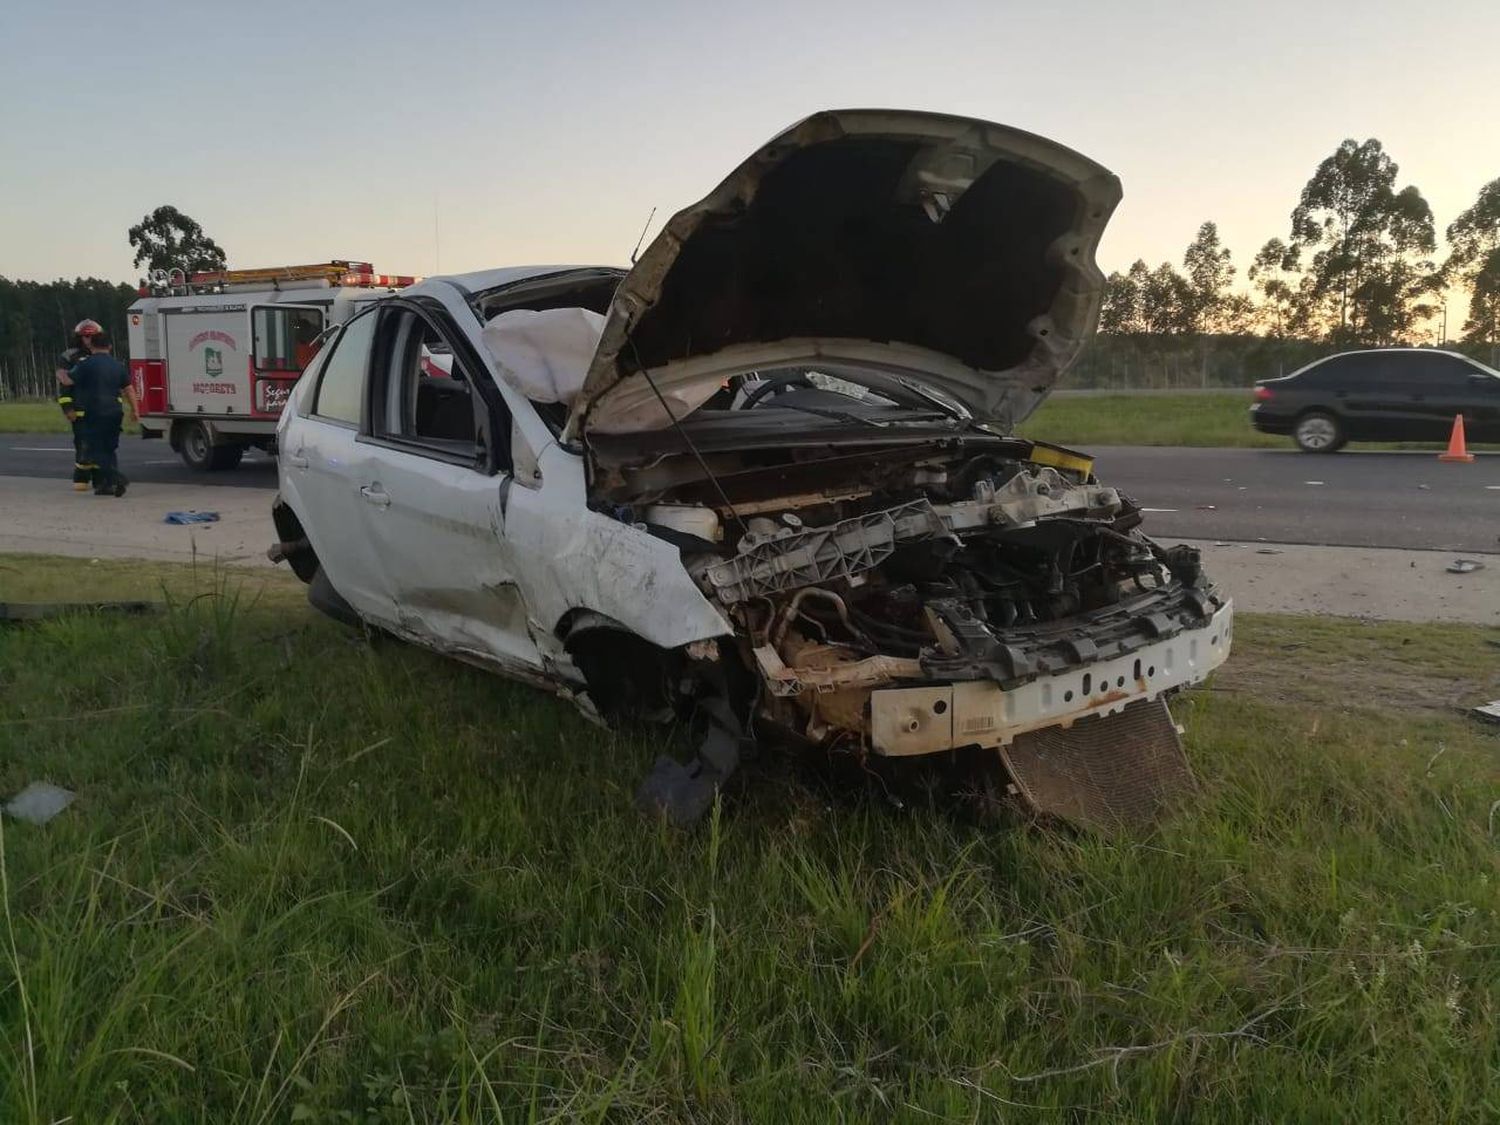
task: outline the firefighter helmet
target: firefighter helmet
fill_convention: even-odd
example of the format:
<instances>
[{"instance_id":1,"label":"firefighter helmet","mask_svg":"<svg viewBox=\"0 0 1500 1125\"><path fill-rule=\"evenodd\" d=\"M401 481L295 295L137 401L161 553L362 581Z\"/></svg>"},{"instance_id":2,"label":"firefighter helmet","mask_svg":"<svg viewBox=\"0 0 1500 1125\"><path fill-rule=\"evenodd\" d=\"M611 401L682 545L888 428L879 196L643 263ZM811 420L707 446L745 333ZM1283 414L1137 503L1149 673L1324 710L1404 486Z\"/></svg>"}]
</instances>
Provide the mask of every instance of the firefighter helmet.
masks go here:
<instances>
[{"instance_id":1,"label":"firefighter helmet","mask_svg":"<svg viewBox=\"0 0 1500 1125\"><path fill-rule=\"evenodd\" d=\"M84 337L97 335L103 333L104 329L99 323L91 319L84 319L75 326L73 332L76 337Z\"/></svg>"}]
</instances>

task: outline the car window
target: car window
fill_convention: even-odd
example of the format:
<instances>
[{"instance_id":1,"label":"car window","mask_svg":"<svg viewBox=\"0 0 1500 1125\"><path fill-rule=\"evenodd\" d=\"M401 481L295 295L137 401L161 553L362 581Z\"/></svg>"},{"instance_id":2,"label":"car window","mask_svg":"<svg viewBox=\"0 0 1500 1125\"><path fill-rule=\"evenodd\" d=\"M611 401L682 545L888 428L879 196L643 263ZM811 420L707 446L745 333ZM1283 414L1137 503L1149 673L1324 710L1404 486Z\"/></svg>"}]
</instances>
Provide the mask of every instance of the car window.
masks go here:
<instances>
[{"instance_id":1,"label":"car window","mask_svg":"<svg viewBox=\"0 0 1500 1125\"><path fill-rule=\"evenodd\" d=\"M322 367L313 414L320 417L356 426L360 424L362 413L361 407L370 350L376 319L372 314L351 320L333 346L334 350Z\"/></svg>"},{"instance_id":2,"label":"car window","mask_svg":"<svg viewBox=\"0 0 1500 1125\"><path fill-rule=\"evenodd\" d=\"M1438 386L1445 390L1465 390L1470 384L1470 378L1477 374L1483 374L1480 369L1461 357L1446 355L1434 355L1427 358L1423 366L1422 376L1424 381Z\"/></svg>"},{"instance_id":3,"label":"car window","mask_svg":"<svg viewBox=\"0 0 1500 1125\"><path fill-rule=\"evenodd\" d=\"M1359 358L1349 355L1331 357L1303 371L1298 377L1298 382L1317 388L1343 388L1357 384L1359 377L1355 361Z\"/></svg>"},{"instance_id":4,"label":"car window","mask_svg":"<svg viewBox=\"0 0 1500 1125\"><path fill-rule=\"evenodd\" d=\"M488 426L488 407L468 361L456 352L443 329L411 307L389 307L382 315L378 338L379 398L371 430L377 436L429 451L444 458L477 461L483 452Z\"/></svg>"}]
</instances>

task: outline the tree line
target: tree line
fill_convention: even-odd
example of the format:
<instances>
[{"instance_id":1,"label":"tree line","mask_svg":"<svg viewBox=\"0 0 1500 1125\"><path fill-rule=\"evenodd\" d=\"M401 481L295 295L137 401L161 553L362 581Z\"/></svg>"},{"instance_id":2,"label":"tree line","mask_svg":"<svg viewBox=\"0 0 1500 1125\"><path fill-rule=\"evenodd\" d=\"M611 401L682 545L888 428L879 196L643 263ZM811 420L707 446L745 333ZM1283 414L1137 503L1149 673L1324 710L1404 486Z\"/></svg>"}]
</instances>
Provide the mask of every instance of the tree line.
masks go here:
<instances>
[{"instance_id":1,"label":"tree line","mask_svg":"<svg viewBox=\"0 0 1500 1125\"><path fill-rule=\"evenodd\" d=\"M1439 312L1446 291L1466 292L1470 307L1456 346L1492 363L1500 351L1500 178L1482 187L1477 200L1447 227L1448 255L1436 262L1436 225L1431 209L1416 185L1398 186L1399 168L1376 138L1359 143L1349 138L1316 168L1292 211L1286 238L1272 237L1256 253L1246 273L1249 290L1235 288L1236 269L1213 221L1204 222L1186 249L1180 270L1169 261L1152 268L1143 259L1107 277L1100 318L1100 336L1074 372L1080 385L1239 384L1289 371L1319 356L1343 349L1433 342L1423 329Z\"/></svg>"},{"instance_id":2,"label":"tree line","mask_svg":"<svg viewBox=\"0 0 1500 1125\"><path fill-rule=\"evenodd\" d=\"M1416 185L1398 186L1399 167L1373 137L1361 143L1349 138L1315 169L1292 211L1286 238L1272 237L1258 250L1245 273L1248 289L1236 288L1237 270L1214 222L1204 221L1183 254L1181 269L1167 261L1152 268L1142 259L1106 278L1098 336L1068 378L1076 386L1246 385L1257 378L1284 373L1331 352L1348 348L1415 343L1447 291L1465 291L1470 305L1457 347L1500 367L1500 177L1483 186L1475 202L1446 227L1447 258L1436 262L1436 225L1431 209ZM0 397L50 396L55 356L70 344L72 326L86 317L103 323L125 355L127 306L137 297L135 288L94 278L35 282L0 279ZM126 233L137 266L149 272L181 267L187 272L225 268L226 254L193 219L169 204L148 213Z\"/></svg>"},{"instance_id":3,"label":"tree line","mask_svg":"<svg viewBox=\"0 0 1500 1125\"><path fill-rule=\"evenodd\" d=\"M84 319L96 320L113 336L118 355L128 358L127 309L138 296L137 288L92 277L42 282L11 280L0 275L0 398L48 397L55 393L54 372L58 355L72 344L72 328ZM178 267L190 272L225 268L225 252L206 235L199 224L173 206L162 205L145 216L126 233L134 252L134 264L150 272Z\"/></svg>"}]
</instances>

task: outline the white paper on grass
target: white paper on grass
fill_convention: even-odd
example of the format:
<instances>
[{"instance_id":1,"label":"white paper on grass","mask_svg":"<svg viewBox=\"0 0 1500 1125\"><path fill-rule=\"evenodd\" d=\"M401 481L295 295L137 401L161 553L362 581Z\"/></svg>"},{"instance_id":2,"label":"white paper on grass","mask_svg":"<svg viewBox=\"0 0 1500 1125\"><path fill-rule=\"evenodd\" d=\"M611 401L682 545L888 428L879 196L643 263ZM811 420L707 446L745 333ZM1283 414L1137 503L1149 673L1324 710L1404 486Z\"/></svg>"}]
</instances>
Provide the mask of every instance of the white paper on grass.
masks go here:
<instances>
[{"instance_id":1,"label":"white paper on grass","mask_svg":"<svg viewBox=\"0 0 1500 1125\"><path fill-rule=\"evenodd\" d=\"M603 330L605 317L586 309L574 307L544 310L511 310L494 317L485 326L481 335L506 382L534 402L571 404L580 391Z\"/></svg>"}]
</instances>

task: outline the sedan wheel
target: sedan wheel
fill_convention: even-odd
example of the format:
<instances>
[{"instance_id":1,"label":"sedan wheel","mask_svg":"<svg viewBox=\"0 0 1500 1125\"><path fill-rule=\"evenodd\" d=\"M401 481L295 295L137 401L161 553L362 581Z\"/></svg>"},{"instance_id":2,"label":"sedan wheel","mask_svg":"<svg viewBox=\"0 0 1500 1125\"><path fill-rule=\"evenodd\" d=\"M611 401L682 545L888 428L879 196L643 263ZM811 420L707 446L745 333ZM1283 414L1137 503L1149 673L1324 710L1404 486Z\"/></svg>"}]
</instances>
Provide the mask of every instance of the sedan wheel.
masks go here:
<instances>
[{"instance_id":1,"label":"sedan wheel","mask_svg":"<svg viewBox=\"0 0 1500 1125\"><path fill-rule=\"evenodd\" d=\"M1294 430L1294 438L1298 446L1305 452L1318 453L1334 453L1344 445L1345 439L1341 426L1333 416L1320 412L1311 412L1299 419Z\"/></svg>"}]
</instances>

